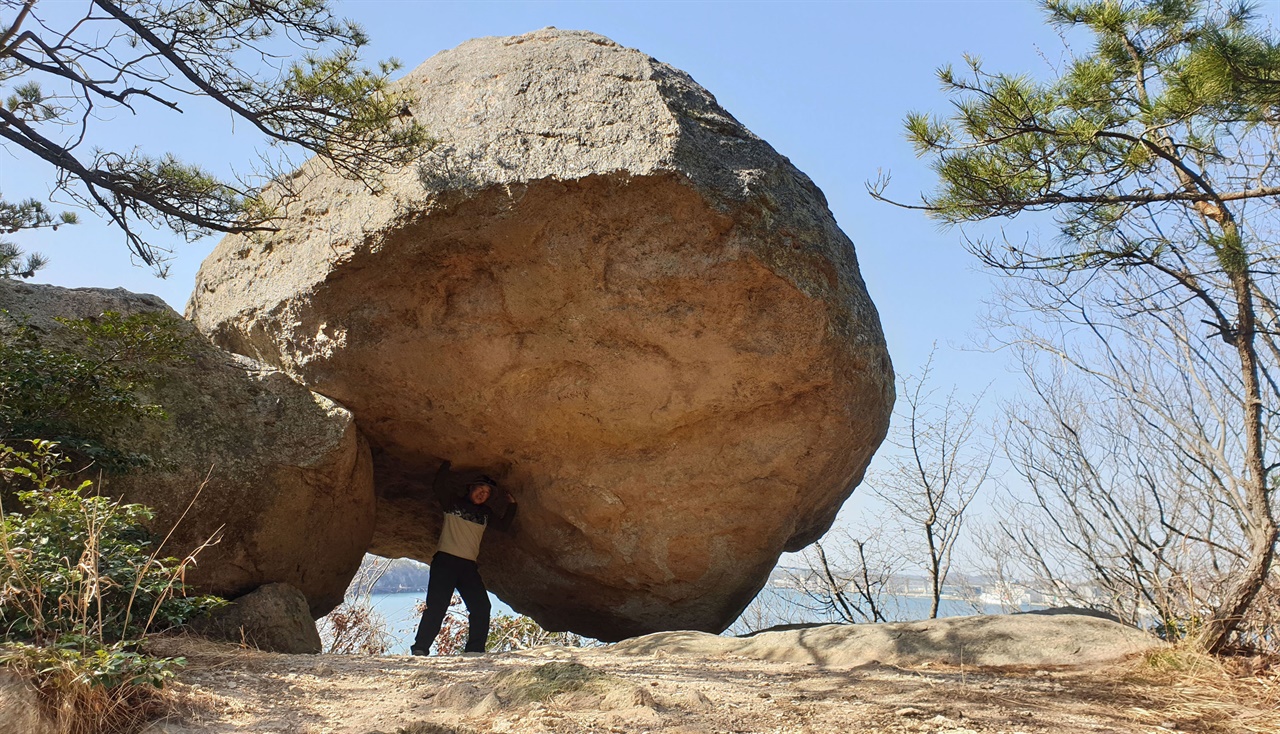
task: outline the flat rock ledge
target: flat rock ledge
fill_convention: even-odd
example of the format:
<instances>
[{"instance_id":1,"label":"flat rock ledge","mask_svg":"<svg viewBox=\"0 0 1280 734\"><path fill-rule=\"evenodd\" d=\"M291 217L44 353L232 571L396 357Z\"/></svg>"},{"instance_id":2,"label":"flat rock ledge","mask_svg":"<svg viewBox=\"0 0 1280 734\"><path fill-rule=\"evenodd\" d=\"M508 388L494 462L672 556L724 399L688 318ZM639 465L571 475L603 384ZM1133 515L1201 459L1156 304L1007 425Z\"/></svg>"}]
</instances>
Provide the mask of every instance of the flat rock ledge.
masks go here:
<instances>
[{"instance_id":1,"label":"flat rock ledge","mask_svg":"<svg viewBox=\"0 0 1280 734\"><path fill-rule=\"evenodd\" d=\"M692 631L673 631L652 634L618 643L611 648L620 654L647 654L694 655L706 657L733 656L776 662L810 663L825 666L856 666L874 663L909 667L930 664L961 666L1069 666L1113 662L1165 644L1147 632L1100 617L1075 614L1015 614L955 617L913 622L876 624L834 624L756 634L749 637L723 637Z\"/></svg>"}]
</instances>

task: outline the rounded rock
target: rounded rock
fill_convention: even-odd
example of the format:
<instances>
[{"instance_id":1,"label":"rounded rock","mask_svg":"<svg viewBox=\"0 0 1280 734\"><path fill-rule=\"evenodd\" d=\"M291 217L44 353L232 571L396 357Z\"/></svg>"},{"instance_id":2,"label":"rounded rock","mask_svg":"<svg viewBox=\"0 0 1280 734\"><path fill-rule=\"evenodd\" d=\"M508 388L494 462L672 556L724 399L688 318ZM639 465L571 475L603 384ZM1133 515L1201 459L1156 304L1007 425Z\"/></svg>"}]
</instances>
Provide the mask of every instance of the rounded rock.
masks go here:
<instances>
[{"instance_id":1,"label":"rounded rock","mask_svg":"<svg viewBox=\"0 0 1280 734\"><path fill-rule=\"evenodd\" d=\"M0 336L7 336L15 325L26 325L36 334L41 347L74 352L84 348L83 339L54 319L94 319L109 311L129 316L153 312L171 317L175 330L188 335L186 360L148 365L150 381L140 388L142 401L159 406L165 415L105 428L111 448L150 458L136 469L101 472L90 466L89 476L103 493L154 509L153 534L164 541L162 555L182 558L199 549L195 563L189 566L184 579L198 591L234 598L271 582L286 582L304 593L313 616L320 617L342 602L347 585L358 568L373 531L375 506L370 454L350 412L330 399L313 393L276 370L215 348L158 297L125 291L26 284L0 279Z\"/></svg>"},{"instance_id":2,"label":"rounded rock","mask_svg":"<svg viewBox=\"0 0 1280 734\"><path fill-rule=\"evenodd\" d=\"M548 627L611 639L671 628L723 630L760 589L781 552L797 550L821 536L857 483L886 431L893 400L893 376L878 317L860 277L854 251L812 181L727 113L685 73L593 33L547 29L517 37L477 39L437 55L398 82L417 96L412 116L441 141L418 165L389 176L376 194L309 161L291 180L299 193L280 232L225 237L203 265L187 313L219 346L276 365L309 388L349 406L372 447L379 509L371 552L430 560L439 530L439 506L426 490L443 460L496 476L521 502L513 536L489 531L480 560L483 575L501 599Z\"/></svg>"}]
</instances>

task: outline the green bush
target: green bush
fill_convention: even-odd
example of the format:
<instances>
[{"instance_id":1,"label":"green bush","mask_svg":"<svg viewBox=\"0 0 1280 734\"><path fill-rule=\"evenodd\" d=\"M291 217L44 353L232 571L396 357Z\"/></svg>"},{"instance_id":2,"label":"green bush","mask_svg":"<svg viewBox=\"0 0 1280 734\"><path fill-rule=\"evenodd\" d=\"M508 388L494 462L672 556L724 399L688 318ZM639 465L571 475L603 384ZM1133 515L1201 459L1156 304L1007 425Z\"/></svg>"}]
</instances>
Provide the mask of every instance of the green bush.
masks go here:
<instances>
[{"instance_id":1,"label":"green bush","mask_svg":"<svg viewBox=\"0 0 1280 734\"><path fill-rule=\"evenodd\" d=\"M175 674L175 668L185 663L183 658L151 657L132 649L133 643L121 642L101 645L98 640L75 635L66 635L55 644L40 646L20 643L7 645L0 649L0 663L11 668L32 673L47 686L60 689L78 685L111 689L123 686L146 686L161 688Z\"/></svg>"},{"instance_id":2,"label":"green bush","mask_svg":"<svg viewBox=\"0 0 1280 734\"><path fill-rule=\"evenodd\" d=\"M56 319L64 332L58 341L76 345L72 347L41 343L34 328L22 323L9 323L0 332L0 439L12 442L35 439L51 439L114 470L147 462L147 457L123 452L107 445L110 431L145 418L164 416L161 407L141 400L138 393L155 379L158 366L190 360L190 335L172 315L158 312L124 316L112 311L90 319Z\"/></svg>"},{"instance_id":3,"label":"green bush","mask_svg":"<svg viewBox=\"0 0 1280 734\"><path fill-rule=\"evenodd\" d=\"M189 560L161 557L145 524L153 516L146 507L91 494L93 483L86 481L73 488L63 484L70 476L63 468L67 461L54 442L34 440L28 453L0 444L0 478L19 502L18 508L0 502L0 663L33 681L50 716L65 731L128 731L158 702L141 688L160 689L184 661L180 658L156 658L144 654L137 648L148 633L179 625L226 603L213 596L188 596L181 577Z\"/></svg>"},{"instance_id":4,"label":"green bush","mask_svg":"<svg viewBox=\"0 0 1280 734\"><path fill-rule=\"evenodd\" d=\"M69 635L84 636L109 644L143 636L149 631L178 625L220 603L213 597L187 596L181 580L184 563L175 558L160 558L145 524L153 515L146 507L89 494L93 483L86 481L74 489L58 484L68 476L62 468L67 461L52 442L36 440L28 454L0 444L0 474L9 482L24 487L15 493L22 507L4 512L0 527L0 546L6 558L0 573L0 626L6 638L45 645Z\"/></svg>"}]
</instances>

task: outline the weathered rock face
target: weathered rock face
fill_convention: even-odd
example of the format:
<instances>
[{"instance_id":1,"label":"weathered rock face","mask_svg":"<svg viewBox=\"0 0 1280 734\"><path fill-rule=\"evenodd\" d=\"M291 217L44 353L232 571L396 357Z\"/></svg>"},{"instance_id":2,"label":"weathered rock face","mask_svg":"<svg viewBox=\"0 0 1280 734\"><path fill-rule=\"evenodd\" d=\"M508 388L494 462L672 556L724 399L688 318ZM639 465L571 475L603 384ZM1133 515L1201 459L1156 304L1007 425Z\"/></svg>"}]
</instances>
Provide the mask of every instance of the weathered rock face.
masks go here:
<instances>
[{"instance_id":1,"label":"weathered rock face","mask_svg":"<svg viewBox=\"0 0 1280 734\"><path fill-rule=\"evenodd\" d=\"M611 639L667 628L723 629L751 599L782 551L801 548L824 533L884 436L893 399L892 374L877 315L861 281L852 244L839 230L814 183L732 117L684 73L594 34L549 29L517 37L476 39L430 59L401 82L419 96L413 115L444 142L416 168L392 177L377 196L309 164L296 175L302 192L284 229L272 235L224 238L200 270L188 314L219 346L277 365L305 385L350 407L373 448L379 514L372 553L429 560L435 548L440 512L424 491L441 460L487 471L511 488L522 504L513 537L490 532L480 559L483 576L501 598L546 626Z\"/></svg>"},{"instance_id":2,"label":"weathered rock face","mask_svg":"<svg viewBox=\"0 0 1280 734\"><path fill-rule=\"evenodd\" d=\"M0 280L0 308L9 312L3 324L26 323L35 328L43 346L75 349L78 341L53 318L93 318L109 310L125 314L165 312L190 334L190 361L156 368L156 383L144 398L162 407L168 416L120 428L112 446L149 455L155 465L122 475L104 477L103 491L156 509L155 526L161 537L187 512L163 551L180 558L220 532L222 541L201 551L186 580L203 591L234 597L271 582L287 582L305 594L316 617L339 604L371 538L375 518L370 453L348 411L328 398L312 393L280 372L218 350L156 297L117 290L59 288Z\"/></svg>"}]
</instances>

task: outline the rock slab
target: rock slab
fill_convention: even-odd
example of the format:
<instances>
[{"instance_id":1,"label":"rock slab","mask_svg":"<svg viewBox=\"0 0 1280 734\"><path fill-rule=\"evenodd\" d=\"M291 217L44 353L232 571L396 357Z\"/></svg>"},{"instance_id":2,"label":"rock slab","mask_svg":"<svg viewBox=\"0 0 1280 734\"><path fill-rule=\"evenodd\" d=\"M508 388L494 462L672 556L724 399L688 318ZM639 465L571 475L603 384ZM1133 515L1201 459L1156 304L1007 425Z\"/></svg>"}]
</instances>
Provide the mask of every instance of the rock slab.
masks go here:
<instances>
[{"instance_id":1,"label":"rock slab","mask_svg":"<svg viewBox=\"0 0 1280 734\"><path fill-rule=\"evenodd\" d=\"M215 348L159 298L118 289L72 289L0 280L0 332L25 323L35 331L42 346L73 350L81 348L77 338L54 318L95 318L108 311L128 315L147 312L167 313L188 336L189 361L155 366L154 385L144 389L143 400L161 406L166 415L115 429L113 448L150 455L153 463L128 473L103 476L100 490L155 509L154 531L162 538L177 525L163 552L181 558L215 537L219 542L200 551L185 580L201 591L234 598L271 582L289 582L307 597L312 615L321 616L340 603L373 535L374 508L370 453L346 408L306 389L280 372Z\"/></svg>"},{"instance_id":2,"label":"rock slab","mask_svg":"<svg viewBox=\"0 0 1280 734\"><path fill-rule=\"evenodd\" d=\"M482 574L502 600L546 626L610 640L663 629L722 630L760 589L780 553L808 545L827 529L884 437L893 401L893 376L878 317L859 274L855 253L812 181L735 119L685 73L592 33L547 29L516 37L476 39L432 58L399 82L418 97L411 114L442 141L420 164L389 177L375 194L309 163L292 180L300 192L279 232L224 238L201 267L187 315L221 347L276 366L309 388L350 407L372 448L379 509L371 553L429 561L437 543L440 508L426 490L443 460L495 475L522 505L513 536L489 535L480 559Z\"/></svg>"},{"instance_id":3,"label":"rock slab","mask_svg":"<svg viewBox=\"0 0 1280 734\"><path fill-rule=\"evenodd\" d=\"M768 631L741 638L722 637L691 631L657 633L620 642L611 649L622 654L651 654L660 651L670 654L709 656L728 655L777 662L807 663L828 666L856 666L876 662L889 665L908 666L935 664L958 666L1067 666L1111 662L1156 648L1164 643L1145 631L1097 616L1066 613L1049 615L1039 614L990 615L944 618L914 622L875 624L830 624L790 630Z\"/></svg>"}]
</instances>

